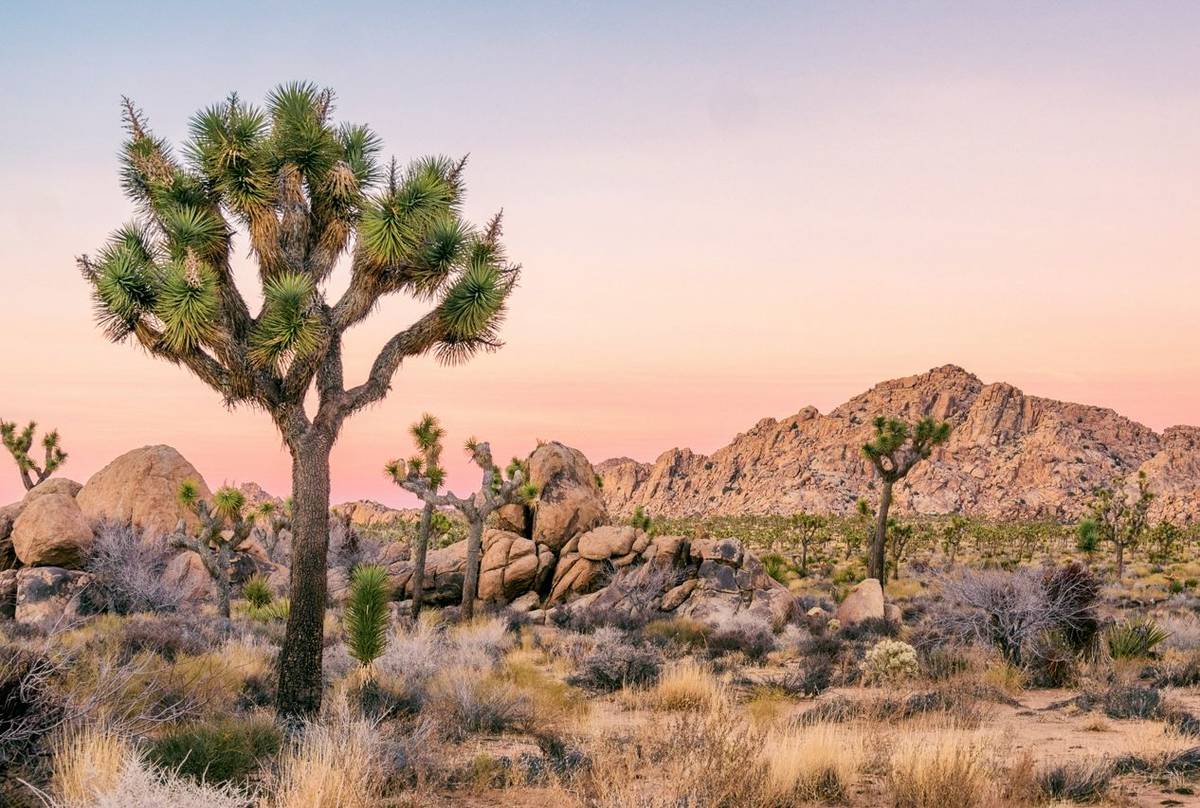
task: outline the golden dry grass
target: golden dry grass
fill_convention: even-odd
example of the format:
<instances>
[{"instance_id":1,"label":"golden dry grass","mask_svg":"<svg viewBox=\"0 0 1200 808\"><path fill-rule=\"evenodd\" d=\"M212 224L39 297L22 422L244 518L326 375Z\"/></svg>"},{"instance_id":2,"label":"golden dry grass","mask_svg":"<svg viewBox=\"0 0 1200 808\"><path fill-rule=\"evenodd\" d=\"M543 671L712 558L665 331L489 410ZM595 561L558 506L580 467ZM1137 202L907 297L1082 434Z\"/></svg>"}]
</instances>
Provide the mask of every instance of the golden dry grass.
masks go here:
<instances>
[{"instance_id":1,"label":"golden dry grass","mask_svg":"<svg viewBox=\"0 0 1200 808\"><path fill-rule=\"evenodd\" d=\"M320 721L309 723L298 740L281 756L278 766L259 803L259 808L364 808L375 805L382 785L380 736L378 727L372 722L352 716L344 708L334 710L332 715Z\"/></svg>"},{"instance_id":2,"label":"golden dry grass","mask_svg":"<svg viewBox=\"0 0 1200 808\"><path fill-rule=\"evenodd\" d=\"M134 757L134 751L127 740L100 726L90 725L62 734L53 745L51 764L51 793L62 803L68 805L85 805L91 803L100 795L110 792L116 787L123 769Z\"/></svg>"},{"instance_id":3,"label":"golden dry grass","mask_svg":"<svg viewBox=\"0 0 1200 808\"><path fill-rule=\"evenodd\" d=\"M821 724L773 732L766 737L761 753L766 772L766 794L770 802L789 806L798 802L841 802L851 793L867 760L867 742L862 729L844 724Z\"/></svg>"},{"instance_id":4,"label":"golden dry grass","mask_svg":"<svg viewBox=\"0 0 1200 808\"><path fill-rule=\"evenodd\" d=\"M728 686L714 675L709 667L689 658L676 663L666 670L657 684L646 693L646 704L654 709L669 711L698 711L715 712L729 701Z\"/></svg>"},{"instance_id":5,"label":"golden dry grass","mask_svg":"<svg viewBox=\"0 0 1200 808\"><path fill-rule=\"evenodd\" d=\"M888 776L896 808L966 808L985 804L991 789L989 761L1002 757L995 737L950 725L926 731L915 729L896 739L888 761Z\"/></svg>"}]
</instances>

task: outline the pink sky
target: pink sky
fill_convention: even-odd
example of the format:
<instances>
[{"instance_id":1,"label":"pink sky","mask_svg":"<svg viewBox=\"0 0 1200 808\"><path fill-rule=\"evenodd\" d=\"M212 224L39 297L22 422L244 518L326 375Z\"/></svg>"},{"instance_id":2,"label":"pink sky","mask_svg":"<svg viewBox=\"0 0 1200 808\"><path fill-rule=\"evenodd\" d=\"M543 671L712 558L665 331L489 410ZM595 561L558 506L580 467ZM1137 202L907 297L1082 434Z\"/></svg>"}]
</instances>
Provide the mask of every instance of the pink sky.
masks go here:
<instances>
[{"instance_id":1,"label":"pink sky","mask_svg":"<svg viewBox=\"0 0 1200 808\"><path fill-rule=\"evenodd\" d=\"M0 134L0 334L4 345L0 417L57 426L72 457L62 474L82 481L118 453L148 443L170 443L197 465L210 484L255 480L278 494L288 490L288 459L265 415L223 410L215 395L185 372L104 340L92 323L88 295L72 264L133 212L117 187L118 95L133 94L161 134L178 140L190 112L234 89L258 99L274 82L303 75L336 87L346 118L370 121L397 155L470 152L468 210L479 220L503 205L510 253L526 267L499 353L452 370L424 360L401 369L388 400L348 423L334 456L334 500L367 497L398 505L408 500L381 476L385 460L410 451L404 428L425 409L441 415L455 444L471 433L490 439L502 456L529 450L538 437L571 443L597 461L620 454L648 460L675 444L709 452L764 416L785 416L810 403L825 411L878 381L953 362L990 381L1010 381L1030 393L1108 406L1155 428L1200 420L1200 280L1200 74L1194 6L1171 6L1150 23L1097 3L1049 15L971 19L944 5L907 18L756 8L731 21L712 9L697 11L695 24L666 31L613 16L591 21L562 12L525 18L448 63L440 79L399 86L388 77L421 68L425 53L379 46L269 64L241 54L231 32L229 60L210 73L190 66L208 47L184 43L149 54L103 53L127 34L19 14L0 47L11 125ZM348 377L364 373L378 347L419 310L396 299L349 337ZM20 494L16 473L0 463L0 503ZM451 466L451 487L470 484L461 464Z\"/></svg>"}]
</instances>

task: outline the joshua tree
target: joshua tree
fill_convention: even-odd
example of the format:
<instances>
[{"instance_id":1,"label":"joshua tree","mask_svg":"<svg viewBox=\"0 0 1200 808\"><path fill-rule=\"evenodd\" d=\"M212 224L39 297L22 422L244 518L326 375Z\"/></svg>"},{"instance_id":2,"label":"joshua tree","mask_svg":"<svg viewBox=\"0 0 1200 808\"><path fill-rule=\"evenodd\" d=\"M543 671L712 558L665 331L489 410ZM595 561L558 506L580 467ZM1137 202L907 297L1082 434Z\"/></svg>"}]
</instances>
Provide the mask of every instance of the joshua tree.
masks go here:
<instances>
[{"instance_id":1,"label":"joshua tree","mask_svg":"<svg viewBox=\"0 0 1200 808\"><path fill-rule=\"evenodd\" d=\"M537 495L536 485L526 482L527 473L526 464L515 458L503 472L494 464L489 444L470 437L465 444L465 449L472 460L483 472L480 490L463 499L450 492L438 494L434 479L429 477L424 457L419 455L406 461L395 460L386 465L386 471L398 485L417 496L427 505L432 504L435 508L452 507L460 511L468 522L466 566L462 597L462 616L471 619L477 594L484 524L489 515L504 505L527 502Z\"/></svg>"},{"instance_id":2,"label":"joshua tree","mask_svg":"<svg viewBox=\"0 0 1200 808\"><path fill-rule=\"evenodd\" d=\"M409 428L423 463L424 476L435 495L444 481L444 470L441 466L442 439L446 433L437 418L427 412L420 420ZM412 617L418 617L422 608L424 578L428 546L436 506L430 501L424 501L414 553L414 566L412 576Z\"/></svg>"},{"instance_id":3,"label":"joshua tree","mask_svg":"<svg viewBox=\"0 0 1200 808\"><path fill-rule=\"evenodd\" d=\"M651 529L652 523L652 519L642 505L636 505L630 520L631 526L647 532Z\"/></svg>"},{"instance_id":4,"label":"joshua tree","mask_svg":"<svg viewBox=\"0 0 1200 808\"><path fill-rule=\"evenodd\" d=\"M905 557L906 551L914 533L913 525L901 523L894 519L888 519L888 531L892 552L892 580L898 580L900 566Z\"/></svg>"},{"instance_id":5,"label":"joshua tree","mask_svg":"<svg viewBox=\"0 0 1200 808\"><path fill-rule=\"evenodd\" d=\"M1137 494L1133 499L1124 491L1105 488L1098 488L1088 509L1088 515L1078 526L1079 547L1095 547L1102 542L1112 543L1116 549L1116 573L1119 581L1123 576L1125 550L1136 546L1147 528L1149 507L1154 495L1150 492L1145 472L1139 472L1137 479Z\"/></svg>"},{"instance_id":6,"label":"joshua tree","mask_svg":"<svg viewBox=\"0 0 1200 808\"><path fill-rule=\"evenodd\" d=\"M970 522L965 517L957 514L950 518L948 522L942 526L941 535L942 539L941 543L943 551L948 558L949 565L953 566Z\"/></svg>"},{"instance_id":7,"label":"joshua tree","mask_svg":"<svg viewBox=\"0 0 1200 808\"><path fill-rule=\"evenodd\" d=\"M278 708L285 717L311 713L319 707L322 691L321 664L329 530L330 452L346 419L385 396L402 361L431 353L444 363L464 362L476 351L498 348L498 327L520 271L503 256L499 215L479 229L462 219L464 159L424 158L403 169L379 165L380 140L366 125L334 123L332 91L294 82L271 91L263 110L233 96L196 114L180 157L150 131L145 117L126 99L124 116L128 135L122 154L123 187L139 208L140 220L117 230L95 258L81 257L78 263L94 294L99 324L114 342L131 338L152 355L187 368L221 395L227 405L262 408L272 419L292 457L293 529L290 612L279 662ZM361 384L346 385L342 357L343 335L373 312L382 298L398 292L432 304L427 312L386 341ZM257 267L264 305L255 316L235 284L231 263L239 230ZM345 255L350 277L345 291L335 299L326 285L336 262Z\"/></svg>"},{"instance_id":8,"label":"joshua tree","mask_svg":"<svg viewBox=\"0 0 1200 808\"><path fill-rule=\"evenodd\" d=\"M792 516L789 520L789 529L787 533L789 543L800 548L800 556L798 561L793 557L793 564L801 577L807 577L810 546L817 544L823 544L827 537L824 531L827 521L823 516L802 512Z\"/></svg>"},{"instance_id":9,"label":"joshua tree","mask_svg":"<svg viewBox=\"0 0 1200 808\"><path fill-rule=\"evenodd\" d=\"M0 438L16 462L25 489L29 490L49 478L68 458L59 445L59 437L57 429L45 434L41 440L45 452L44 459L40 465L31 456L30 451L33 445L36 423L31 421L18 433L16 423L0 420Z\"/></svg>"},{"instance_id":10,"label":"joshua tree","mask_svg":"<svg viewBox=\"0 0 1200 808\"><path fill-rule=\"evenodd\" d=\"M855 502L854 524L846 534L846 552L845 557L848 561L857 552L861 546L864 535L868 534L870 530L870 525L874 517L874 510L869 501L863 497L859 497Z\"/></svg>"},{"instance_id":11,"label":"joshua tree","mask_svg":"<svg viewBox=\"0 0 1200 808\"><path fill-rule=\"evenodd\" d=\"M168 540L172 547L187 549L197 554L216 587L218 611L223 618L230 618L230 566L234 554L251 533L253 523L244 517L245 497L239 490L226 486L213 493L211 503L200 498L194 481L183 481L178 489L177 498L181 506L194 513L200 521L200 528L196 536L188 533L185 519L180 519L175 532Z\"/></svg>"},{"instance_id":12,"label":"joshua tree","mask_svg":"<svg viewBox=\"0 0 1200 808\"><path fill-rule=\"evenodd\" d=\"M868 566L868 576L876 578L882 583L886 572L885 552L888 518L894 484L905 477L917 463L929 457L936 446L948 441L951 428L949 423L936 421L928 417L920 420L912 427L897 419L880 416L874 420L874 438L862 447L863 454L871 462L882 482L879 506L876 513L876 525Z\"/></svg>"},{"instance_id":13,"label":"joshua tree","mask_svg":"<svg viewBox=\"0 0 1200 808\"><path fill-rule=\"evenodd\" d=\"M288 497L281 506L272 500L264 500L255 509L252 516L255 523L254 533L262 544L269 561L279 563L279 543L284 531L290 531L292 526L291 515L293 508L292 498Z\"/></svg>"}]
</instances>

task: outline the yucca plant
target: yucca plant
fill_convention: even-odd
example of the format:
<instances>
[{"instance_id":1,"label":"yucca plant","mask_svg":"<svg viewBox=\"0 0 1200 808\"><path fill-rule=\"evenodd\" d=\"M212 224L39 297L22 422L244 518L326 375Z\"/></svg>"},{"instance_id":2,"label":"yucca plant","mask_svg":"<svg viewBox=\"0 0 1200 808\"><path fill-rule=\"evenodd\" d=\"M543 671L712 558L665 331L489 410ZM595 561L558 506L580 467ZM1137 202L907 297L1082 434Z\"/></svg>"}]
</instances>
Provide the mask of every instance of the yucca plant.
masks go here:
<instances>
[{"instance_id":1,"label":"yucca plant","mask_svg":"<svg viewBox=\"0 0 1200 808\"><path fill-rule=\"evenodd\" d=\"M882 584L886 579L886 554L889 512L895 483L905 477L915 465L931 456L933 449L949 440L951 429L950 423L922 417L914 426L894 418L879 416L874 421L873 439L862 446L862 454L871 463L882 482L879 505L875 513L876 523L868 564L868 577L877 578Z\"/></svg>"},{"instance_id":2,"label":"yucca plant","mask_svg":"<svg viewBox=\"0 0 1200 808\"><path fill-rule=\"evenodd\" d=\"M444 471L441 467L440 460L442 449L442 442L445 432L437 418L427 412L409 428L422 462L423 474L434 494L439 490L444 480ZM413 589L411 613L414 619L419 617L423 602L423 589L426 560L435 509L433 502L425 501L423 506L414 553L414 566L411 580Z\"/></svg>"},{"instance_id":3,"label":"yucca plant","mask_svg":"<svg viewBox=\"0 0 1200 808\"><path fill-rule=\"evenodd\" d=\"M29 490L49 478L67 460L67 454L60 448L57 429L47 433L43 436L41 443L44 450L44 458L40 464L31 454L36 427L36 423L31 421L18 432L16 423L0 420L0 440L16 462L24 489Z\"/></svg>"},{"instance_id":4,"label":"yucca plant","mask_svg":"<svg viewBox=\"0 0 1200 808\"><path fill-rule=\"evenodd\" d=\"M222 617L229 618L231 589L230 566L234 555L250 535L252 524L244 515L245 495L233 487L223 487L213 494L211 501L201 499L196 481L184 480L177 489L177 499L181 507L195 514L200 522L199 530L194 535L188 532L186 520L181 518L174 534L168 537L168 543L173 547L190 550L197 554L216 587L218 612Z\"/></svg>"},{"instance_id":5,"label":"yucca plant","mask_svg":"<svg viewBox=\"0 0 1200 808\"><path fill-rule=\"evenodd\" d=\"M266 579L260 574L255 574L244 583L242 589L243 596L252 607L259 608L266 606L272 602L273 595Z\"/></svg>"},{"instance_id":6,"label":"yucca plant","mask_svg":"<svg viewBox=\"0 0 1200 808\"><path fill-rule=\"evenodd\" d=\"M464 161L430 156L404 167L380 163L381 141L367 125L335 122L333 92L309 83L291 83L273 90L261 109L234 95L195 114L186 144L177 152L151 133L145 116L126 99L123 112L128 136L122 151L122 183L138 209L138 221L119 228L95 257L81 256L79 266L93 292L99 325L113 341L132 340L156 357L185 367L220 394L227 405L257 407L269 414L291 455L294 499L290 614L279 662L278 709L289 716L316 712L321 700L322 627L325 609L331 450L346 419L385 396L403 360L431 354L444 363L463 362L477 351L499 348L498 329L520 270L504 258L499 215L480 228L462 218ZM424 315L393 333L360 383L346 383L342 358L343 334L369 316L383 297L400 293L431 304ZM242 236L257 267L262 306L255 314L234 282L235 236ZM344 255L349 266L349 283L336 298L327 285L334 266Z\"/></svg>"},{"instance_id":7,"label":"yucca plant","mask_svg":"<svg viewBox=\"0 0 1200 808\"><path fill-rule=\"evenodd\" d=\"M1170 633L1149 618L1122 621L1110 626L1106 633L1106 639L1111 658L1116 659L1134 659L1148 656L1156 646L1169 637Z\"/></svg>"},{"instance_id":8,"label":"yucca plant","mask_svg":"<svg viewBox=\"0 0 1200 808\"><path fill-rule=\"evenodd\" d=\"M388 606L391 596L391 590L386 569L378 565L364 565L356 569L352 576L343 621L345 640L351 656L364 666L368 666L383 653L386 647L389 615Z\"/></svg>"},{"instance_id":9,"label":"yucca plant","mask_svg":"<svg viewBox=\"0 0 1200 808\"><path fill-rule=\"evenodd\" d=\"M482 472L482 484L477 492L461 498L452 492L437 493L443 478L440 467L429 468L424 455L417 455L407 460L392 460L384 469L397 485L419 497L425 505L436 508L451 507L461 512L468 523L467 554L461 605L463 618L470 619L473 615L474 603L477 597L482 549L482 535L485 522L490 515L504 505L528 502L537 496L537 487L528 481L527 462L515 458L503 471L494 462L489 444L471 437L465 443L465 449L472 461Z\"/></svg>"},{"instance_id":10,"label":"yucca plant","mask_svg":"<svg viewBox=\"0 0 1200 808\"><path fill-rule=\"evenodd\" d=\"M255 524L254 533L261 543L269 561L279 563L279 545L285 531L291 532L292 526L293 500L289 497L280 504L272 500L265 500L256 507L252 515Z\"/></svg>"}]
</instances>

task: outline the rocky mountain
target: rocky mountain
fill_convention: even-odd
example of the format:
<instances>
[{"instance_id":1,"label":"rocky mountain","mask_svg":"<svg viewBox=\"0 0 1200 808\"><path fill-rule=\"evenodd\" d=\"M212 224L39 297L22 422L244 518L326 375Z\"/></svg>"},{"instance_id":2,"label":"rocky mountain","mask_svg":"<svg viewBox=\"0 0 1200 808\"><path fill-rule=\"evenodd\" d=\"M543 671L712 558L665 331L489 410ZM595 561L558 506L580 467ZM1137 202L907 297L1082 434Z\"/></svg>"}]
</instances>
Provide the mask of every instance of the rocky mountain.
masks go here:
<instances>
[{"instance_id":1,"label":"rocky mountain","mask_svg":"<svg viewBox=\"0 0 1200 808\"><path fill-rule=\"evenodd\" d=\"M873 471L859 449L871 437L873 417L887 414L912 421L927 415L952 422L952 438L895 489L898 512L933 514L956 512L992 517L1073 519L1081 513L1091 491L1100 486L1131 484L1139 470L1144 470L1156 495L1152 516L1184 523L1200 519L1200 427L1174 426L1160 434L1109 409L1031 396L1006 383L984 384L977 376L950 364L922 374L883 382L824 415L811 406L783 420L766 418L708 457L679 447L663 453L651 464L622 457L598 465L609 512L625 516L640 504L652 515L670 516L784 513L799 511L848 513L859 496L874 497Z\"/></svg>"}]
</instances>

